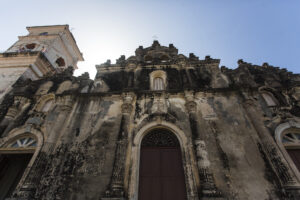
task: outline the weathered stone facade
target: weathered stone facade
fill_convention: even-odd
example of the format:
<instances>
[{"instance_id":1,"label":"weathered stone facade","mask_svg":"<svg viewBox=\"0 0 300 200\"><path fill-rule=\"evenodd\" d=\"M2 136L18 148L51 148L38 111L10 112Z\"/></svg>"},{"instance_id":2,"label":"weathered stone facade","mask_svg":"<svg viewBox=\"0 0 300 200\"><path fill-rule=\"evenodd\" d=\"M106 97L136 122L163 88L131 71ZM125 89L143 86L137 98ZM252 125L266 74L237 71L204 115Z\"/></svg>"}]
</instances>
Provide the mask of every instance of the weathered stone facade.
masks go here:
<instances>
[{"instance_id":1,"label":"weathered stone facade","mask_svg":"<svg viewBox=\"0 0 300 200\"><path fill-rule=\"evenodd\" d=\"M138 199L141 140L152 130L164 129L173 133L179 141L183 166L187 200L202 199L300 199L300 174L294 161L286 149L299 149L300 131L300 76L279 68L270 66L266 63L261 66L254 65L239 60L237 69L219 68L220 60L207 57L202 61L192 53L187 57L178 53L177 49L171 44L166 48L155 41L150 48L139 47L134 55L128 58L121 56L114 65L109 62L96 66L98 72L94 81L90 79L88 73L78 77L72 76L72 66L62 72L49 75L34 81L19 80L5 97L0 106L0 152L2 157L7 154L19 154L25 151L33 154L10 199L94 199ZM25 145L16 147L12 145L17 139L31 137L37 142L35 146Z\"/></svg>"}]
</instances>

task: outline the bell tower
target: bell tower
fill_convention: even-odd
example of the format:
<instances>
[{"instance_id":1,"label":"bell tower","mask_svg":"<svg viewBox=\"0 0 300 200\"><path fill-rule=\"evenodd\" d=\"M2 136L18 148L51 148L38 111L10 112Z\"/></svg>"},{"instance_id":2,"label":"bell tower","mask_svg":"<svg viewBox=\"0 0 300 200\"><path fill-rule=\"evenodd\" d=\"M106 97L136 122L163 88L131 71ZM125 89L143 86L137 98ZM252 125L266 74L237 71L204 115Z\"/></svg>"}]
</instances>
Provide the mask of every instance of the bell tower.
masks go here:
<instances>
[{"instance_id":1,"label":"bell tower","mask_svg":"<svg viewBox=\"0 0 300 200\"><path fill-rule=\"evenodd\" d=\"M73 36L69 29L69 25L54 25L52 26L37 26L27 27L28 35L24 36L19 36L19 40L3 53L0 54L0 103L3 96L9 91L11 87L19 78L26 79L36 80L48 74L54 74L62 71L71 65L75 69L77 69L77 61L84 61L82 54L79 49Z\"/></svg>"}]
</instances>

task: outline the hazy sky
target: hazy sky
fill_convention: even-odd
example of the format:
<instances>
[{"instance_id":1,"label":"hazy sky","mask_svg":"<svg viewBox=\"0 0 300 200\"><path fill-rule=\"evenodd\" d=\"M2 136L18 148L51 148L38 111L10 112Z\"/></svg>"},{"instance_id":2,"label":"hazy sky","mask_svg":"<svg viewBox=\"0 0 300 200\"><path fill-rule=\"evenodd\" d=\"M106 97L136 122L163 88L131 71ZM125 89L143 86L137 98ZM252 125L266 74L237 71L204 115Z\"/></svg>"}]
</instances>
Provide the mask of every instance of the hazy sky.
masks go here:
<instances>
[{"instance_id":1,"label":"hazy sky","mask_svg":"<svg viewBox=\"0 0 300 200\"><path fill-rule=\"evenodd\" d=\"M16 1L0 0L0 25L1 29L0 46L0 51L4 51L16 41L18 36L27 34L26 26L68 24L86 61L78 63L79 69L74 72L76 76L88 70L92 79L96 73L95 65L102 63L109 59L113 62L123 54L127 57L134 54L135 49L140 45L146 47L152 44L153 39L158 39L161 44L167 46L170 42L179 49L179 53L187 55L192 52L202 59L207 55L221 59L221 64L231 68L236 68L238 59L242 59L247 62L260 65L264 62L287 69L296 73L300 73L300 0L195 0L119 0L95 1L87 0L83 1L69 0L60 1L56 0L46 1L36 0Z\"/></svg>"}]
</instances>

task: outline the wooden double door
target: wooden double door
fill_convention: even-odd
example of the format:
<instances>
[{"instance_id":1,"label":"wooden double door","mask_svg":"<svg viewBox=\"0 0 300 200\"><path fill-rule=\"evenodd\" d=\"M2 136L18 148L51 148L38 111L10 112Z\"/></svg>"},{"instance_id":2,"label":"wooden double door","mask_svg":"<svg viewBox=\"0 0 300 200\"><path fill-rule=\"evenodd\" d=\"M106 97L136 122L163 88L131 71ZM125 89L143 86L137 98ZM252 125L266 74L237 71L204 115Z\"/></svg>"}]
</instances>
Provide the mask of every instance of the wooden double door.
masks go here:
<instances>
[{"instance_id":1,"label":"wooden double door","mask_svg":"<svg viewBox=\"0 0 300 200\"><path fill-rule=\"evenodd\" d=\"M169 133L169 135L165 135L157 137L148 138L145 138L146 142L143 139L142 143L140 160L139 191L139 200L183 200L187 199L185 182L183 166L180 147L177 141L170 142L170 140L177 140L177 137L168 137L167 141L156 141L159 140L164 140L163 136L169 136L173 133ZM166 134L166 132L162 132L161 134ZM156 134L159 134L157 131ZM154 141L150 141L154 139Z\"/></svg>"}]
</instances>

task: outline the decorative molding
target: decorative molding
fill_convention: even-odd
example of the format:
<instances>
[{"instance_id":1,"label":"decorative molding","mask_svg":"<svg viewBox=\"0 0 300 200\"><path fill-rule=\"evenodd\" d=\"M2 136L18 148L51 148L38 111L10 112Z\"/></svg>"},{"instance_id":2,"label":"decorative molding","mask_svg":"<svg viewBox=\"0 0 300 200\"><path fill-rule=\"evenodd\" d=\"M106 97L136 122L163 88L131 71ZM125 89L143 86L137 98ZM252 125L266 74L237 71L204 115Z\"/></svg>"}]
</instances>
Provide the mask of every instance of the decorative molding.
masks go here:
<instances>
[{"instance_id":1,"label":"decorative molding","mask_svg":"<svg viewBox=\"0 0 300 200\"><path fill-rule=\"evenodd\" d=\"M128 103L125 103L121 105L121 110L123 114L130 114L132 112L133 108L133 106L132 105Z\"/></svg>"},{"instance_id":2,"label":"decorative molding","mask_svg":"<svg viewBox=\"0 0 300 200\"><path fill-rule=\"evenodd\" d=\"M197 163L199 168L208 168L210 165L210 161L208 159L208 154L206 148L205 142L202 140L197 139L196 141L195 139L196 151L197 159Z\"/></svg>"},{"instance_id":3,"label":"decorative molding","mask_svg":"<svg viewBox=\"0 0 300 200\"><path fill-rule=\"evenodd\" d=\"M133 109L133 105L134 95L133 93L123 93L122 95L123 103L121 107L121 110L123 114L129 114L131 113Z\"/></svg>"},{"instance_id":4,"label":"decorative molding","mask_svg":"<svg viewBox=\"0 0 300 200\"><path fill-rule=\"evenodd\" d=\"M70 95L63 95L65 96L61 96L57 97L56 102L57 105L60 106L61 109L66 111L70 111L72 108L74 104L74 96Z\"/></svg>"},{"instance_id":5,"label":"decorative molding","mask_svg":"<svg viewBox=\"0 0 300 200\"><path fill-rule=\"evenodd\" d=\"M30 105L31 101L31 100L25 97L19 96L15 96L14 98L14 102L13 104L8 110L5 117L9 119L14 119L25 109Z\"/></svg>"},{"instance_id":6,"label":"decorative molding","mask_svg":"<svg viewBox=\"0 0 300 200\"><path fill-rule=\"evenodd\" d=\"M33 110L38 112L42 112L43 107L47 101L51 100L55 100L55 95L52 93L50 93L42 96L38 99L36 104Z\"/></svg>"},{"instance_id":7,"label":"decorative molding","mask_svg":"<svg viewBox=\"0 0 300 200\"><path fill-rule=\"evenodd\" d=\"M176 137L174 134L164 130L165 129L158 129L152 131L143 138L141 146L150 147L176 147L180 146Z\"/></svg>"},{"instance_id":8,"label":"decorative molding","mask_svg":"<svg viewBox=\"0 0 300 200\"><path fill-rule=\"evenodd\" d=\"M196 112L197 110L197 105L194 101L190 101L185 104L186 108L189 113L192 112Z\"/></svg>"},{"instance_id":9,"label":"decorative molding","mask_svg":"<svg viewBox=\"0 0 300 200\"><path fill-rule=\"evenodd\" d=\"M191 91L185 90L184 93L185 93L186 105L185 103L186 108L189 113L194 112L198 111L197 110L197 103L195 101L195 97L193 91Z\"/></svg>"}]
</instances>

